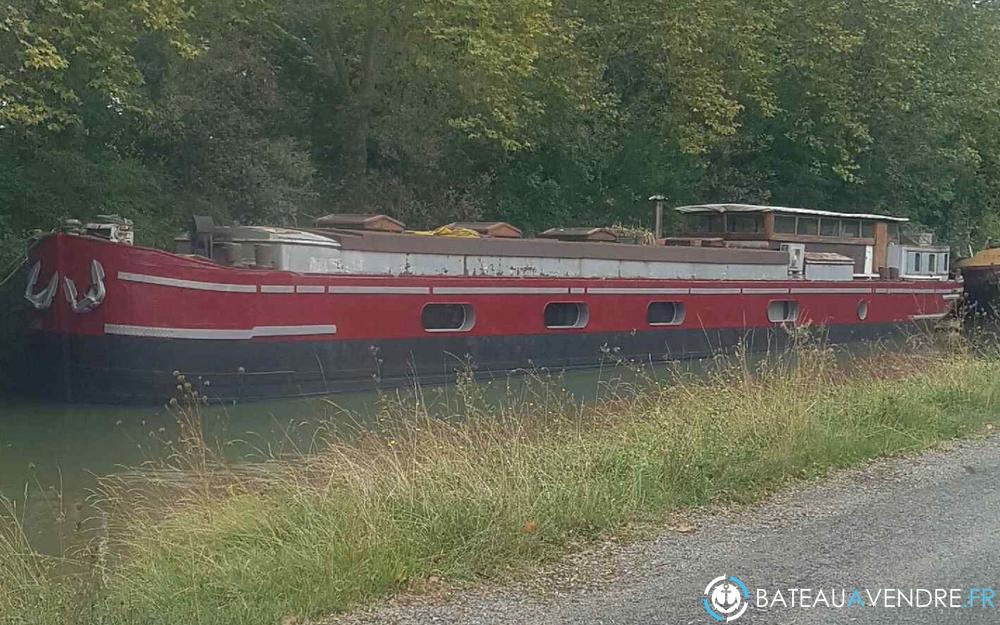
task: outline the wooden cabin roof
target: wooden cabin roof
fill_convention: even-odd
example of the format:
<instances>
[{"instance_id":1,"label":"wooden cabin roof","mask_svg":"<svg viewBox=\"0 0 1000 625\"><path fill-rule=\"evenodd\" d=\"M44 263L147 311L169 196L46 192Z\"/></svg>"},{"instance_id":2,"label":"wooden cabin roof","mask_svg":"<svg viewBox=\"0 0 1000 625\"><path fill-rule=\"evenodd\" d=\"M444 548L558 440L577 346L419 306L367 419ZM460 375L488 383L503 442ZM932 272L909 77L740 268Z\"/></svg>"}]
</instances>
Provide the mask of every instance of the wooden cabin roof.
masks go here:
<instances>
[{"instance_id":1,"label":"wooden cabin roof","mask_svg":"<svg viewBox=\"0 0 1000 625\"><path fill-rule=\"evenodd\" d=\"M508 223L504 222L453 222L447 227L468 229L484 235L501 238L522 238L522 231Z\"/></svg>"},{"instance_id":2,"label":"wooden cabin roof","mask_svg":"<svg viewBox=\"0 0 1000 625\"><path fill-rule=\"evenodd\" d=\"M405 228L403 223L386 215L378 214L334 213L315 219L315 227L326 228L336 228L393 232L402 232Z\"/></svg>"}]
</instances>

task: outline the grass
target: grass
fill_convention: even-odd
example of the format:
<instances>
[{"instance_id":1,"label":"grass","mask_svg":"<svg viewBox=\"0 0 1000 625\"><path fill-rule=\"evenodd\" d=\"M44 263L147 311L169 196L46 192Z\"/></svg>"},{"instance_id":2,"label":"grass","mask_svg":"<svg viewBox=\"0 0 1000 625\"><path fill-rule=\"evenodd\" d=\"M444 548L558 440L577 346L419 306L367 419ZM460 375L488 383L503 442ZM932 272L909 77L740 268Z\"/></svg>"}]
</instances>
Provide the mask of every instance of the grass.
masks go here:
<instances>
[{"instance_id":1,"label":"grass","mask_svg":"<svg viewBox=\"0 0 1000 625\"><path fill-rule=\"evenodd\" d=\"M183 436L172 479L151 473L139 491L117 480L104 481L102 507L110 523L98 546L77 557L82 572L70 577L52 575L51 564L32 553L12 522L0 536L0 615L5 623L276 624L346 610L437 577L448 583L502 575L551 560L598 537L663 525L672 513L708 504L753 502L791 480L813 477L876 457L922 450L949 439L976 434L1000 418L996 402L1000 388L1000 358L953 349L943 352L927 348L905 356L886 355L840 367L828 350L809 348L779 362L756 367L743 360L721 367L708 379L678 375L665 382L648 378L606 388L597 404L584 407L559 387L558 380L539 380L496 401L483 398L482 387L467 380L457 386L448 418L432 417L421 399L383 401L380 428L331 442L310 456L275 460L251 474L217 462L198 434L199 415L194 403L180 411Z\"/></svg>"}]
</instances>

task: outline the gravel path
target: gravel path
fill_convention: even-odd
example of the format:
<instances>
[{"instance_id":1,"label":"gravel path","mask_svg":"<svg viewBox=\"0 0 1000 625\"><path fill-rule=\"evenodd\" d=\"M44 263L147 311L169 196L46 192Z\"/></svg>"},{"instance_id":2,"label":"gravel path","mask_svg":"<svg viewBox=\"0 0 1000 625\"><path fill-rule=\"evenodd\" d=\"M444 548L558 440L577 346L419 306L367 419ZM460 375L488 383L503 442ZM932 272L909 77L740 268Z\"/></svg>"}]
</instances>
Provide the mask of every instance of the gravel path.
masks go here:
<instances>
[{"instance_id":1,"label":"gravel path","mask_svg":"<svg viewBox=\"0 0 1000 625\"><path fill-rule=\"evenodd\" d=\"M373 611L338 618L330 623L412 625L437 623L534 625L538 624L632 625L714 623L701 605L706 583L721 575L738 575L750 588L752 604L737 624L915 623L919 624L1000 623L1000 610L871 607L843 609L759 608L753 605L756 589L821 588L871 588L1000 588L1000 436L984 440L965 442L918 457L886 460L785 491L762 504L734 512L717 512L692 518L656 538L629 545L608 544L572 557L552 570L503 588L479 588L436 598L418 597L398 599ZM993 601L1000 609L1000 595Z\"/></svg>"}]
</instances>

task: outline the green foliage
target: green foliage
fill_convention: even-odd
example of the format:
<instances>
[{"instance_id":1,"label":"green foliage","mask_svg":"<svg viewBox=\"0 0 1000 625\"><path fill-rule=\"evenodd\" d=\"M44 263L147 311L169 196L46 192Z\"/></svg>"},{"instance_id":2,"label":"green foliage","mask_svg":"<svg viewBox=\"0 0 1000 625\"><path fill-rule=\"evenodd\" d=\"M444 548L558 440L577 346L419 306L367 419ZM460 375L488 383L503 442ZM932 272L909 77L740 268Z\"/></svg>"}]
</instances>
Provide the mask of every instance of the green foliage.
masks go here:
<instances>
[{"instance_id":1,"label":"green foliage","mask_svg":"<svg viewBox=\"0 0 1000 625\"><path fill-rule=\"evenodd\" d=\"M64 217L116 211L137 219L156 242L197 211L225 220L301 223L330 210L387 211L418 227L471 217L505 218L531 231L557 224L649 224L648 194L665 192L672 201L758 201L836 209L894 212L925 222L962 250L997 236L1000 219L1000 9L994 2L893 0L873 4L859 0L677 0L666 4L637 0L347 0L290 2L179 0L94 2L21 0L0 8L0 199L5 215L0 227L15 237Z\"/></svg>"},{"instance_id":2,"label":"green foliage","mask_svg":"<svg viewBox=\"0 0 1000 625\"><path fill-rule=\"evenodd\" d=\"M85 0L69 0L30 2L21 0L10 3L0 9L0 87L4 96L0 111L0 124L32 131L38 129L58 131L83 123L84 108L106 106L118 113L143 109L144 103L139 87L142 81L132 49L143 32L163 32L178 53L188 57L194 56L198 50L186 36L183 26L187 18L187 8L182 0L92 2Z\"/></svg>"}]
</instances>

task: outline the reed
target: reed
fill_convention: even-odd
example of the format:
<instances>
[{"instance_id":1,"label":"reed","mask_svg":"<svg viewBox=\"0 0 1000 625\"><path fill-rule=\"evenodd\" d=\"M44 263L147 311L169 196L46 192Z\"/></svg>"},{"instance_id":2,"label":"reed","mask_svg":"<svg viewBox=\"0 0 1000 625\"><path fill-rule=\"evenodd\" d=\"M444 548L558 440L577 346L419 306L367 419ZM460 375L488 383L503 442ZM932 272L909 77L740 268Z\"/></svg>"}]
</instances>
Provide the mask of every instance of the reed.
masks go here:
<instances>
[{"instance_id":1,"label":"reed","mask_svg":"<svg viewBox=\"0 0 1000 625\"><path fill-rule=\"evenodd\" d=\"M604 383L596 403L585 406L563 389L558 378L538 376L491 400L472 379L462 379L448 394L446 414L433 414L420 391L382 399L378 427L328 442L317 454L268 462L266 469L249 473L225 466L194 440L183 443L193 457L180 473L197 471L192 479L166 480L151 475L139 501L129 489L105 483L105 507L114 520L107 539L114 554L100 565L99 581L82 593L80 581L55 580L29 556L9 573L35 603L11 602L6 577L0 580L0 604L16 622L61 623L82 612L85 623L204 624L302 622L420 586L431 578L455 583L522 572L597 538L662 526L672 513L700 506L754 501L793 479L810 478L875 457L922 450L949 439L981 433L998 419L996 399L1000 386L1000 357L953 346L945 352L931 347L839 365L830 349L802 347L788 356L758 364L747 358L722 359L707 378L676 371L665 377L640 369L627 378ZM39 601L45 606L83 601L84 610L45 609L25 618ZM8 541L0 543L0 559L25 550ZM197 402L192 402L184 418L197 420Z\"/></svg>"}]
</instances>

